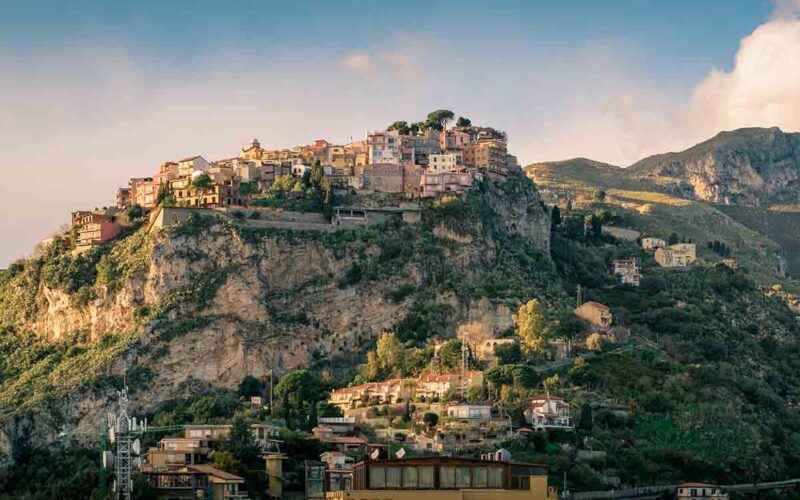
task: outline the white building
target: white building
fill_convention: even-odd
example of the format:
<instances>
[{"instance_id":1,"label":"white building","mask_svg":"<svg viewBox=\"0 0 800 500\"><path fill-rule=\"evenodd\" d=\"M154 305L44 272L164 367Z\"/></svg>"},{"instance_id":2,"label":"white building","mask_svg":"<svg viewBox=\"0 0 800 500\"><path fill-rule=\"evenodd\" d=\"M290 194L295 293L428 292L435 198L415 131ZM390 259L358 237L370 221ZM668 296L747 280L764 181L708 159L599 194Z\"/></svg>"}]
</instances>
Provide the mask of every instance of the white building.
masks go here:
<instances>
[{"instance_id":1,"label":"white building","mask_svg":"<svg viewBox=\"0 0 800 500\"><path fill-rule=\"evenodd\" d=\"M720 487L706 483L692 482L687 482L679 485L677 492L677 500L727 500L729 496L727 493L723 493Z\"/></svg>"},{"instance_id":2,"label":"white building","mask_svg":"<svg viewBox=\"0 0 800 500\"><path fill-rule=\"evenodd\" d=\"M183 177L188 176L197 171L205 171L210 167L210 163L201 156L194 156L192 157L184 158L178 162L178 176Z\"/></svg>"},{"instance_id":3,"label":"white building","mask_svg":"<svg viewBox=\"0 0 800 500\"><path fill-rule=\"evenodd\" d=\"M435 172L456 172L458 169L458 157L454 154L432 154L427 157L429 161L428 166L429 170Z\"/></svg>"},{"instance_id":4,"label":"white building","mask_svg":"<svg viewBox=\"0 0 800 500\"><path fill-rule=\"evenodd\" d=\"M485 422L491 420L491 406L485 405L457 404L459 405L451 405L447 407L447 417L462 420L466 420L475 423Z\"/></svg>"},{"instance_id":5,"label":"white building","mask_svg":"<svg viewBox=\"0 0 800 500\"><path fill-rule=\"evenodd\" d=\"M570 414L570 406L561 398L547 394L540 394L530 399L530 406L524 412L526 419L532 426L535 430L540 431L552 429L560 429L570 431L574 430Z\"/></svg>"},{"instance_id":6,"label":"white building","mask_svg":"<svg viewBox=\"0 0 800 500\"><path fill-rule=\"evenodd\" d=\"M650 237L646 237L641 239L641 245L643 250L654 250L658 248L662 248L666 246L666 241L660 238Z\"/></svg>"}]
</instances>

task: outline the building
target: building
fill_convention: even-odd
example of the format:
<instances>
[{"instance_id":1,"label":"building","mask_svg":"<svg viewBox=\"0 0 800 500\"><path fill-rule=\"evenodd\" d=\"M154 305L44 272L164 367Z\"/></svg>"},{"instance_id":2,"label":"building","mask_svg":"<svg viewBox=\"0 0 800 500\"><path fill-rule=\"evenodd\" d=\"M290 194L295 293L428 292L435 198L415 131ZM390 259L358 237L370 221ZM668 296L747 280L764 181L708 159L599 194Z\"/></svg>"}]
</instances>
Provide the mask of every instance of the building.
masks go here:
<instances>
[{"instance_id":1,"label":"building","mask_svg":"<svg viewBox=\"0 0 800 500\"><path fill-rule=\"evenodd\" d=\"M655 261L661 266L671 268L684 267L688 266L696 261L696 249L695 244L689 243L680 243L656 249L654 256Z\"/></svg>"},{"instance_id":2,"label":"building","mask_svg":"<svg viewBox=\"0 0 800 500\"><path fill-rule=\"evenodd\" d=\"M155 448L150 448L144 456L144 462L149 465L155 468L160 468L179 465L193 465L207 462L207 455L211 450L208 441L196 438L164 438L160 440Z\"/></svg>"},{"instance_id":3,"label":"building","mask_svg":"<svg viewBox=\"0 0 800 500\"><path fill-rule=\"evenodd\" d=\"M639 286L640 282L640 271L639 260L636 258L630 258L626 259L617 259L612 262L612 270L613 274L619 277L622 284L629 284L635 286Z\"/></svg>"},{"instance_id":4,"label":"building","mask_svg":"<svg viewBox=\"0 0 800 500\"><path fill-rule=\"evenodd\" d=\"M121 230L120 226L116 221L116 216L103 213L88 212L78 220L77 231L76 247L81 248L86 248L95 245L103 244L117 236ZM73 226L75 227L76 220L73 213Z\"/></svg>"},{"instance_id":5,"label":"building","mask_svg":"<svg viewBox=\"0 0 800 500\"><path fill-rule=\"evenodd\" d=\"M399 135L388 132L372 132L367 134L368 161L369 165L385 163L395 163L400 164L402 159L401 146L401 140Z\"/></svg>"},{"instance_id":6,"label":"building","mask_svg":"<svg viewBox=\"0 0 800 500\"><path fill-rule=\"evenodd\" d=\"M341 435L345 435L353 432L356 421L355 417L345 417L319 417L318 422L320 426L330 427L333 430L334 434Z\"/></svg>"},{"instance_id":7,"label":"building","mask_svg":"<svg viewBox=\"0 0 800 500\"><path fill-rule=\"evenodd\" d=\"M606 329L610 327L612 322L612 315L608 307L597 302L593 301L589 301L582 304L574 311L576 315L592 324L595 329Z\"/></svg>"},{"instance_id":8,"label":"building","mask_svg":"<svg viewBox=\"0 0 800 500\"><path fill-rule=\"evenodd\" d=\"M178 179L178 163L169 161L161 164L157 173L152 176L152 181L156 186L167 185L173 180Z\"/></svg>"},{"instance_id":9,"label":"building","mask_svg":"<svg viewBox=\"0 0 800 500\"><path fill-rule=\"evenodd\" d=\"M460 195L467 191L472 185L472 175L466 172L432 171L428 170L423 173L420 180L421 190L421 196L427 198L448 195ZM433 158L438 155L432 155Z\"/></svg>"},{"instance_id":10,"label":"building","mask_svg":"<svg viewBox=\"0 0 800 500\"><path fill-rule=\"evenodd\" d=\"M449 418L476 423L486 422L491 420L491 411L492 407L489 405L456 404L458 405L448 405L446 416Z\"/></svg>"},{"instance_id":11,"label":"building","mask_svg":"<svg viewBox=\"0 0 800 500\"><path fill-rule=\"evenodd\" d=\"M466 393L471 387L479 387L483 385L483 372L479 371L467 371L462 378L461 373L439 374L429 374L421 376L417 379L416 391L417 397L424 397L429 400L432 399L444 399L450 394L456 391L463 391Z\"/></svg>"},{"instance_id":12,"label":"building","mask_svg":"<svg viewBox=\"0 0 800 500\"><path fill-rule=\"evenodd\" d=\"M259 160L257 161L264 160L267 152L262 148L260 143L257 139L253 139L247 147L243 147L239 157L245 160Z\"/></svg>"},{"instance_id":13,"label":"building","mask_svg":"<svg viewBox=\"0 0 800 500\"><path fill-rule=\"evenodd\" d=\"M646 237L641 239L641 246L643 250L654 250L658 248L666 247L666 241L660 238L652 237Z\"/></svg>"},{"instance_id":14,"label":"building","mask_svg":"<svg viewBox=\"0 0 800 500\"><path fill-rule=\"evenodd\" d=\"M723 493L722 489L718 486L705 483L695 482L687 482L679 485L677 489L677 500L726 500L730 497L727 493Z\"/></svg>"},{"instance_id":15,"label":"building","mask_svg":"<svg viewBox=\"0 0 800 500\"><path fill-rule=\"evenodd\" d=\"M339 491L352 489L352 479L354 460L346 454L340 451L330 451L320 454L320 460L326 465L325 491Z\"/></svg>"},{"instance_id":16,"label":"building","mask_svg":"<svg viewBox=\"0 0 800 500\"><path fill-rule=\"evenodd\" d=\"M385 404L389 404L414 398L416 382L412 379L401 379L397 378L388 380L381 382L374 382L335 390L331 392L330 403L334 404L344 409L353 407L359 405L365 405L370 403Z\"/></svg>"},{"instance_id":17,"label":"building","mask_svg":"<svg viewBox=\"0 0 800 500\"><path fill-rule=\"evenodd\" d=\"M117 189L116 198L116 202L115 204L117 209L123 210L131 206L131 191L129 187L121 187Z\"/></svg>"},{"instance_id":18,"label":"building","mask_svg":"<svg viewBox=\"0 0 800 500\"><path fill-rule=\"evenodd\" d=\"M249 497L244 489L244 478L220 470L208 465L188 465L180 467L173 467L166 469L158 469L148 466L142 466L142 473L147 483L157 498L181 499L224 500L247 500Z\"/></svg>"},{"instance_id":19,"label":"building","mask_svg":"<svg viewBox=\"0 0 800 500\"><path fill-rule=\"evenodd\" d=\"M239 195L235 185L231 184L223 184L213 183L210 187L199 188L190 183L185 185L180 180L173 183L173 194L179 207L188 207L215 208L233 205L239 206L245 204L243 199Z\"/></svg>"},{"instance_id":20,"label":"building","mask_svg":"<svg viewBox=\"0 0 800 500\"><path fill-rule=\"evenodd\" d=\"M505 140L497 138L488 138L486 139L480 139L475 143L464 148L463 153L463 164L475 167L481 170L485 170L492 173L507 176L508 168L507 148Z\"/></svg>"},{"instance_id":21,"label":"building","mask_svg":"<svg viewBox=\"0 0 800 500\"><path fill-rule=\"evenodd\" d=\"M503 346L512 345L517 341L513 338L507 338L497 339L494 338L490 339L484 339L474 344L474 355L476 360L481 361L485 361L490 364L492 364L496 361L495 350L498 346Z\"/></svg>"},{"instance_id":22,"label":"building","mask_svg":"<svg viewBox=\"0 0 800 500\"><path fill-rule=\"evenodd\" d=\"M197 171L205 171L210 167L210 163L201 156L193 156L178 161L178 177L186 177Z\"/></svg>"},{"instance_id":23,"label":"building","mask_svg":"<svg viewBox=\"0 0 800 500\"><path fill-rule=\"evenodd\" d=\"M547 466L537 464L526 464L447 457L426 457L422 458L379 460L356 463L353 468L352 490L331 492L326 493L326 499L331 500L361 499L366 500L421 500L434 499L457 500L514 500L518 499L555 500L557 494L555 489L548 487Z\"/></svg>"},{"instance_id":24,"label":"building","mask_svg":"<svg viewBox=\"0 0 800 500\"><path fill-rule=\"evenodd\" d=\"M526 419L536 431L540 431L558 429L570 431L574 430L570 414L570 406L561 398L547 394L541 394L530 398L529 406L524 412Z\"/></svg>"},{"instance_id":25,"label":"building","mask_svg":"<svg viewBox=\"0 0 800 500\"><path fill-rule=\"evenodd\" d=\"M312 429L312 437L309 439L314 439L318 440L322 443L328 444L332 446L338 451L344 453L354 453L363 454L367 453L371 448L367 440L359 436L339 436L335 434L332 428L328 427L316 427Z\"/></svg>"},{"instance_id":26,"label":"building","mask_svg":"<svg viewBox=\"0 0 800 500\"><path fill-rule=\"evenodd\" d=\"M462 149L471 144L472 138L470 134L458 129L451 129L449 130L440 132L439 136L440 140L440 147L442 151Z\"/></svg>"},{"instance_id":27,"label":"building","mask_svg":"<svg viewBox=\"0 0 800 500\"><path fill-rule=\"evenodd\" d=\"M132 205L137 205L150 208L155 206L157 201L159 186L155 185L152 178L148 177L144 178L131 178L129 181L130 203Z\"/></svg>"},{"instance_id":28,"label":"building","mask_svg":"<svg viewBox=\"0 0 800 500\"><path fill-rule=\"evenodd\" d=\"M399 162L393 163L383 162L379 163L373 162L366 166L356 168L356 175L360 177L363 188L380 192L391 193L404 193L404 178L405 167Z\"/></svg>"}]
</instances>

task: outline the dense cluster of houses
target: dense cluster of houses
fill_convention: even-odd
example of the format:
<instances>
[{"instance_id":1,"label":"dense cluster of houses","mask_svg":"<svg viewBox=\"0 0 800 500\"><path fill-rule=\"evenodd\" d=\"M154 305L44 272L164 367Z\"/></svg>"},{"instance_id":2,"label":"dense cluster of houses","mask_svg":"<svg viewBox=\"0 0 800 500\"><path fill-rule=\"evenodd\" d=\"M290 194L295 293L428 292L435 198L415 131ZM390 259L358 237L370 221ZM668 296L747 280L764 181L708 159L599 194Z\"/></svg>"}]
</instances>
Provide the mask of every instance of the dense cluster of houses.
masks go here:
<instances>
[{"instance_id":1,"label":"dense cluster of houses","mask_svg":"<svg viewBox=\"0 0 800 500\"><path fill-rule=\"evenodd\" d=\"M396 378L378 382L374 382L335 390L331 393L330 402L344 409L373 404L388 404L415 399L431 401L445 400L452 394L462 391L467 391L472 387L480 387L483 383L483 372L471 370L460 373L436 374L432 373L423 375L415 379L404 379Z\"/></svg>"},{"instance_id":2,"label":"dense cluster of houses","mask_svg":"<svg viewBox=\"0 0 800 500\"><path fill-rule=\"evenodd\" d=\"M78 247L85 247L103 243L115 237L120 228L116 220L119 212L135 206L147 209L156 207L167 199L177 207L214 208L247 206L252 197L266 191L282 178L301 179L311 171L313 165L321 165L334 191L395 193L413 199L463 194L471 186L474 178L485 176L506 176L510 169L518 168L516 157L508 153L506 134L487 127L470 126L453 127L442 131L431 129L417 132L390 130L368 132L364 138L340 146L321 139L310 144L287 149L265 149L256 138L235 157L212 161L197 155L164 163L149 177L130 178L128 185L117 189L114 209L74 212L72 218L72 226L78 233Z\"/></svg>"}]
</instances>

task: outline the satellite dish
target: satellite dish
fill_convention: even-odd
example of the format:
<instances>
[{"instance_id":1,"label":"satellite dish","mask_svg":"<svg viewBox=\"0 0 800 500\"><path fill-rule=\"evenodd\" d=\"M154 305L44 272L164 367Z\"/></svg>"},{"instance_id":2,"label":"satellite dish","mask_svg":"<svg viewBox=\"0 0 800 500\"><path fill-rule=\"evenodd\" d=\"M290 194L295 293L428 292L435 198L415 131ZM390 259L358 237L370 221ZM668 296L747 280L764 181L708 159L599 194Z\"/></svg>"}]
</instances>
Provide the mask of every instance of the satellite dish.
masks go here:
<instances>
[{"instance_id":1,"label":"satellite dish","mask_svg":"<svg viewBox=\"0 0 800 500\"><path fill-rule=\"evenodd\" d=\"M115 429L114 427L110 427L109 430L109 441L111 444L115 443Z\"/></svg>"},{"instance_id":2,"label":"satellite dish","mask_svg":"<svg viewBox=\"0 0 800 500\"><path fill-rule=\"evenodd\" d=\"M374 459L378 459L380 454L379 449L376 448L370 455L371 458Z\"/></svg>"},{"instance_id":3,"label":"satellite dish","mask_svg":"<svg viewBox=\"0 0 800 500\"><path fill-rule=\"evenodd\" d=\"M137 468L141 468L142 464L142 457L135 457L133 460L134 466Z\"/></svg>"},{"instance_id":4,"label":"satellite dish","mask_svg":"<svg viewBox=\"0 0 800 500\"><path fill-rule=\"evenodd\" d=\"M133 441L132 446L132 450L134 454L139 455L141 451L141 444L139 439L138 438Z\"/></svg>"},{"instance_id":5,"label":"satellite dish","mask_svg":"<svg viewBox=\"0 0 800 500\"><path fill-rule=\"evenodd\" d=\"M107 469L111 469L114 464L114 454L110 451L104 450L102 454L102 462L103 468Z\"/></svg>"},{"instance_id":6,"label":"satellite dish","mask_svg":"<svg viewBox=\"0 0 800 500\"><path fill-rule=\"evenodd\" d=\"M406 454L405 450L401 447L396 453L396 457L402 459L405 455Z\"/></svg>"}]
</instances>

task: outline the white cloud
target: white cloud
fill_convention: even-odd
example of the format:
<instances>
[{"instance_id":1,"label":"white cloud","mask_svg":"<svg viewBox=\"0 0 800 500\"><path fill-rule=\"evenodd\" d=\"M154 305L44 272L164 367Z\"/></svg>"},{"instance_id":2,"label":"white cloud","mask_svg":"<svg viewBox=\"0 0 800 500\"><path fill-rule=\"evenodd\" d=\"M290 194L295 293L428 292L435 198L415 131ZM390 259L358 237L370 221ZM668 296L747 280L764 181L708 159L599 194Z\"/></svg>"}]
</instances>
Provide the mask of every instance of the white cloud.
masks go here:
<instances>
[{"instance_id":1,"label":"white cloud","mask_svg":"<svg viewBox=\"0 0 800 500\"><path fill-rule=\"evenodd\" d=\"M736 57L734 69L729 72L714 70L696 87L688 108L688 122L695 137L707 136L721 130L752 126L777 126L789 131L800 130L800 43L800 18L778 18L758 27L753 33L742 40Z\"/></svg>"},{"instance_id":2,"label":"white cloud","mask_svg":"<svg viewBox=\"0 0 800 500\"><path fill-rule=\"evenodd\" d=\"M346 68L364 74L368 73L372 67L372 59L370 55L362 53L353 53L340 60L341 65Z\"/></svg>"}]
</instances>

